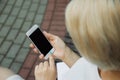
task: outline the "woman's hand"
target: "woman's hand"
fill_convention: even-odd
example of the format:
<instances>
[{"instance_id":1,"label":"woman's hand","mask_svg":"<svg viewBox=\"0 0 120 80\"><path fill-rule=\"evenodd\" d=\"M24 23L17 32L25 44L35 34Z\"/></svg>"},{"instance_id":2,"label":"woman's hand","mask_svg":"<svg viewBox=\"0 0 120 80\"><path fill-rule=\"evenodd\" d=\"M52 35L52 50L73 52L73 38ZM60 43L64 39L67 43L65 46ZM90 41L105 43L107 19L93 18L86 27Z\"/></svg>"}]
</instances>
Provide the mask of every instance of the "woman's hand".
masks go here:
<instances>
[{"instance_id":1,"label":"woman's hand","mask_svg":"<svg viewBox=\"0 0 120 80\"><path fill-rule=\"evenodd\" d=\"M52 56L50 56L49 59L49 61L42 62L38 65L35 67L35 80L56 80L56 78L57 74L54 60Z\"/></svg>"},{"instance_id":2,"label":"woman's hand","mask_svg":"<svg viewBox=\"0 0 120 80\"><path fill-rule=\"evenodd\" d=\"M52 34L48 33L44 31L45 32L43 32L46 37L50 42L55 49L55 53L54 51L53 56L55 56L55 57L60 59L63 60L65 56L65 51L66 45L65 44L59 37ZM33 50L34 52L38 53L37 47L36 49L35 46L32 44L30 44L30 46ZM44 56L43 53L42 55L40 55L41 60Z\"/></svg>"},{"instance_id":3,"label":"woman's hand","mask_svg":"<svg viewBox=\"0 0 120 80\"><path fill-rule=\"evenodd\" d=\"M54 51L53 56L54 56L59 59L60 59L64 62L70 67L72 67L72 66L80 57L68 48L65 44L59 37L49 33L45 32L43 32L47 39L48 39L55 49L55 53ZM37 53L38 53L37 47L36 49L35 46L32 44L30 44L30 47L34 49L32 50ZM43 59L44 57L44 56L42 53L39 57L41 58L39 59Z\"/></svg>"}]
</instances>

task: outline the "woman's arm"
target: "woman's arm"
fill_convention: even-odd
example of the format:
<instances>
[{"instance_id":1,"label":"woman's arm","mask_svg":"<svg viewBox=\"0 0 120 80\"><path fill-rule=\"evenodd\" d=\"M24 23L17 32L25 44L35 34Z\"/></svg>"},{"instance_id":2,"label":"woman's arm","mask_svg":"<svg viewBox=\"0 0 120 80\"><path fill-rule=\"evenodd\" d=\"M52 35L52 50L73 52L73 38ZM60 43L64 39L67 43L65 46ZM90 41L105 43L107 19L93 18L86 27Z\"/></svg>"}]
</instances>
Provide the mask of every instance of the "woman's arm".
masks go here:
<instances>
[{"instance_id":1,"label":"woman's arm","mask_svg":"<svg viewBox=\"0 0 120 80\"><path fill-rule=\"evenodd\" d=\"M66 45L65 51L64 55L65 53L65 55L63 59L61 60L64 62L71 68L76 61L81 57L79 56L75 53L68 47Z\"/></svg>"}]
</instances>

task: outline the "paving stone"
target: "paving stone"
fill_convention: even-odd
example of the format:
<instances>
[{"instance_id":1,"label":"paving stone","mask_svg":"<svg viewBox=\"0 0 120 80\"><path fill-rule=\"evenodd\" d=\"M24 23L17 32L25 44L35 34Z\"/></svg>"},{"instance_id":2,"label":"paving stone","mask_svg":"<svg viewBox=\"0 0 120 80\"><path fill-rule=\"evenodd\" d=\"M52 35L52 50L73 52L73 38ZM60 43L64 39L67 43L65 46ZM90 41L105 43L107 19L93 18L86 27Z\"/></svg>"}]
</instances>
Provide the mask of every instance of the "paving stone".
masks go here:
<instances>
[{"instance_id":1,"label":"paving stone","mask_svg":"<svg viewBox=\"0 0 120 80\"><path fill-rule=\"evenodd\" d=\"M50 11L44 16L44 20L51 21L51 18L53 21L54 18L53 13L54 12ZM58 16L57 15L57 17L58 17ZM53 17L53 18L52 19L52 17Z\"/></svg>"},{"instance_id":2,"label":"paving stone","mask_svg":"<svg viewBox=\"0 0 120 80\"><path fill-rule=\"evenodd\" d=\"M15 21L15 25L14 23L13 28L18 29L20 29L23 23L23 19L18 19Z\"/></svg>"},{"instance_id":3,"label":"paving stone","mask_svg":"<svg viewBox=\"0 0 120 80\"><path fill-rule=\"evenodd\" d=\"M28 76L28 80L35 80L34 76L30 76L29 78Z\"/></svg>"},{"instance_id":4,"label":"paving stone","mask_svg":"<svg viewBox=\"0 0 120 80\"><path fill-rule=\"evenodd\" d=\"M51 27L50 24L51 23L49 19L49 21L45 20L47 21L43 21L41 29L42 28L44 30L49 31L47 30Z\"/></svg>"},{"instance_id":5,"label":"paving stone","mask_svg":"<svg viewBox=\"0 0 120 80\"><path fill-rule=\"evenodd\" d=\"M24 66L22 67L28 68L32 68L33 64L35 63L37 58L39 57L36 55L29 54L27 57L27 58L24 63Z\"/></svg>"},{"instance_id":6,"label":"paving stone","mask_svg":"<svg viewBox=\"0 0 120 80\"><path fill-rule=\"evenodd\" d=\"M24 10L21 10L18 16L20 18L25 18L26 16L28 11L23 9Z\"/></svg>"},{"instance_id":7,"label":"paving stone","mask_svg":"<svg viewBox=\"0 0 120 80\"><path fill-rule=\"evenodd\" d=\"M55 31L65 31L66 30L65 26L61 26L57 25L57 26L52 25L52 28L51 26L50 30Z\"/></svg>"},{"instance_id":8,"label":"paving stone","mask_svg":"<svg viewBox=\"0 0 120 80\"><path fill-rule=\"evenodd\" d=\"M19 30L14 29L10 31L7 37L7 40L14 40L17 35L18 31Z\"/></svg>"},{"instance_id":9,"label":"paving stone","mask_svg":"<svg viewBox=\"0 0 120 80\"><path fill-rule=\"evenodd\" d=\"M35 13L33 12L29 12L27 15L26 20L28 21L32 21L34 19Z\"/></svg>"},{"instance_id":10,"label":"paving stone","mask_svg":"<svg viewBox=\"0 0 120 80\"><path fill-rule=\"evenodd\" d=\"M36 15L34 22L36 24L41 24L41 23L43 19L43 16L45 15Z\"/></svg>"},{"instance_id":11,"label":"paving stone","mask_svg":"<svg viewBox=\"0 0 120 80\"><path fill-rule=\"evenodd\" d=\"M9 49L11 46L12 42L8 41L4 41L4 42L0 48L0 52L3 54L6 54Z\"/></svg>"},{"instance_id":12,"label":"paving stone","mask_svg":"<svg viewBox=\"0 0 120 80\"><path fill-rule=\"evenodd\" d=\"M0 31L2 27L2 24L0 24Z\"/></svg>"},{"instance_id":13,"label":"paving stone","mask_svg":"<svg viewBox=\"0 0 120 80\"><path fill-rule=\"evenodd\" d=\"M29 80L25 78L29 77L28 76L30 72L30 69L22 68L19 73L24 79Z\"/></svg>"},{"instance_id":14,"label":"paving stone","mask_svg":"<svg viewBox=\"0 0 120 80\"><path fill-rule=\"evenodd\" d=\"M10 16L7 20L5 24L6 25L7 25L11 26L14 22L16 18L15 16Z\"/></svg>"},{"instance_id":15,"label":"paving stone","mask_svg":"<svg viewBox=\"0 0 120 80\"><path fill-rule=\"evenodd\" d=\"M0 63L1 61L2 60L4 56L2 55L0 55Z\"/></svg>"},{"instance_id":16,"label":"paving stone","mask_svg":"<svg viewBox=\"0 0 120 80\"><path fill-rule=\"evenodd\" d=\"M39 3L32 3L30 10L31 11L35 12L36 10L37 12L38 4Z\"/></svg>"},{"instance_id":17,"label":"paving stone","mask_svg":"<svg viewBox=\"0 0 120 80\"><path fill-rule=\"evenodd\" d=\"M11 15L16 16L18 15L20 8L21 7L14 7L11 13Z\"/></svg>"},{"instance_id":18,"label":"paving stone","mask_svg":"<svg viewBox=\"0 0 120 80\"><path fill-rule=\"evenodd\" d=\"M3 41L3 38L0 38L0 46Z\"/></svg>"},{"instance_id":19,"label":"paving stone","mask_svg":"<svg viewBox=\"0 0 120 80\"><path fill-rule=\"evenodd\" d=\"M8 1L7 5L8 4L12 4L11 5L15 4L15 1L17 0L11 0L13 1L9 0Z\"/></svg>"},{"instance_id":20,"label":"paving stone","mask_svg":"<svg viewBox=\"0 0 120 80\"><path fill-rule=\"evenodd\" d=\"M11 67L9 68L16 73L18 73L22 65L21 63L13 63Z\"/></svg>"},{"instance_id":21,"label":"paving stone","mask_svg":"<svg viewBox=\"0 0 120 80\"><path fill-rule=\"evenodd\" d=\"M4 10L3 13L3 14L6 13L10 13L11 9L12 9L12 5L7 5Z\"/></svg>"},{"instance_id":22,"label":"paving stone","mask_svg":"<svg viewBox=\"0 0 120 80\"><path fill-rule=\"evenodd\" d=\"M1 31L0 32L0 36L4 37L8 34L10 27L2 27Z\"/></svg>"},{"instance_id":23,"label":"paving stone","mask_svg":"<svg viewBox=\"0 0 120 80\"><path fill-rule=\"evenodd\" d=\"M40 12L40 14L44 14L46 9L46 5L40 5L38 9L38 13L37 11L38 15Z\"/></svg>"},{"instance_id":24,"label":"paving stone","mask_svg":"<svg viewBox=\"0 0 120 80\"><path fill-rule=\"evenodd\" d=\"M54 10L56 13L55 8L56 10L56 5L54 3L50 3L49 5L48 3L47 11L52 12L53 15Z\"/></svg>"},{"instance_id":25,"label":"paving stone","mask_svg":"<svg viewBox=\"0 0 120 80\"><path fill-rule=\"evenodd\" d=\"M24 59L25 61L27 54L28 56L29 49L25 48L22 48L19 52L17 56L15 61L20 62L24 62Z\"/></svg>"},{"instance_id":26,"label":"paving stone","mask_svg":"<svg viewBox=\"0 0 120 80\"><path fill-rule=\"evenodd\" d=\"M25 33L19 33L19 34L14 42L15 43L22 44L23 43L26 36Z\"/></svg>"},{"instance_id":27,"label":"paving stone","mask_svg":"<svg viewBox=\"0 0 120 80\"><path fill-rule=\"evenodd\" d=\"M19 7L22 6L23 0L16 0L16 2L15 6Z\"/></svg>"},{"instance_id":28,"label":"paving stone","mask_svg":"<svg viewBox=\"0 0 120 80\"><path fill-rule=\"evenodd\" d=\"M33 2L37 3L41 1L39 0L33 0Z\"/></svg>"},{"instance_id":29,"label":"paving stone","mask_svg":"<svg viewBox=\"0 0 120 80\"><path fill-rule=\"evenodd\" d=\"M52 21L51 25L54 26L58 26L56 25L63 26L65 25L65 23L62 19L62 21L53 20L55 21Z\"/></svg>"},{"instance_id":30,"label":"paving stone","mask_svg":"<svg viewBox=\"0 0 120 80\"><path fill-rule=\"evenodd\" d=\"M7 67L8 68L12 62L13 60L14 59L4 58L2 62L1 61L1 65L4 67Z\"/></svg>"},{"instance_id":31,"label":"paving stone","mask_svg":"<svg viewBox=\"0 0 120 80\"><path fill-rule=\"evenodd\" d=\"M23 47L28 48L29 48L29 44L31 43L30 39L28 39L27 36L23 45Z\"/></svg>"},{"instance_id":32,"label":"paving stone","mask_svg":"<svg viewBox=\"0 0 120 80\"><path fill-rule=\"evenodd\" d=\"M10 49L7 55L7 57L12 58L14 58L18 52L20 48L20 45L13 44Z\"/></svg>"},{"instance_id":33,"label":"paving stone","mask_svg":"<svg viewBox=\"0 0 120 80\"><path fill-rule=\"evenodd\" d=\"M9 15L3 14L1 15L0 16L0 23L4 23L8 16Z\"/></svg>"},{"instance_id":34,"label":"paving stone","mask_svg":"<svg viewBox=\"0 0 120 80\"><path fill-rule=\"evenodd\" d=\"M47 4L48 0L41 0L41 3L39 4Z\"/></svg>"},{"instance_id":35,"label":"paving stone","mask_svg":"<svg viewBox=\"0 0 120 80\"><path fill-rule=\"evenodd\" d=\"M31 71L30 76L33 76L34 78L34 73L35 65L39 64L40 63L40 59L38 62L38 58L37 60Z\"/></svg>"},{"instance_id":36,"label":"paving stone","mask_svg":"<svg viewBox=\"0 0 120 80\"><path fill-rule=\"evenodd\" d=\"M4 3L2 0L0 3L0 12L3 11L4 8L7 2L7 0L6 1L4 0Z\"/></svg>"},{"instance_id":37,"label":"paving stone","mask_svg":"<svg viewBox=\"0 0 120 80\"><path fill-rule=\"evenodd\" d=\"M30 7L31 3L31 1L30 0L26 0L25 2L24 0L24 3L22 7L24 9L28 9Z\"/></svg>"},{"instance_id":38,"label":"paving stone","mask_svg":"<svg viewBox=\"0 0 120 80\"><path fill-rule=\"evenodd\" d=\"M31 26L32 22L25 22L23 25L21 30L26 32Z\"/></svg>"}]
</instances>

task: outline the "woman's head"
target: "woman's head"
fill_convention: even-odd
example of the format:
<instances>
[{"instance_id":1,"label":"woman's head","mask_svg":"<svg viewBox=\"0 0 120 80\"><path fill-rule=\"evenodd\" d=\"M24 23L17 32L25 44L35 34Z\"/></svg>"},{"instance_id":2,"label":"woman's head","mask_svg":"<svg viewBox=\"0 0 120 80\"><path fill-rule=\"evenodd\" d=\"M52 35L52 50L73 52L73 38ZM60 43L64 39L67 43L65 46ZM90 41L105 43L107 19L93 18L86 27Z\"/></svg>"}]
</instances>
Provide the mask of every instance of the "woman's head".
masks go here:
<instances>
[{"instance_id":1,"label":"woman's head","mask_svg":"<svg viewBox=\"0 0 120 80\"><path fill-rule=\"evenodd\" d=\"M80 52L82 56L83 56L87 59L93 63L94 63L99 67L106 70L120 70L120 1L118 0L72 0L69 4L66 9L66 22L67 28L77 48Z\"/></svg>"}]
</instances>

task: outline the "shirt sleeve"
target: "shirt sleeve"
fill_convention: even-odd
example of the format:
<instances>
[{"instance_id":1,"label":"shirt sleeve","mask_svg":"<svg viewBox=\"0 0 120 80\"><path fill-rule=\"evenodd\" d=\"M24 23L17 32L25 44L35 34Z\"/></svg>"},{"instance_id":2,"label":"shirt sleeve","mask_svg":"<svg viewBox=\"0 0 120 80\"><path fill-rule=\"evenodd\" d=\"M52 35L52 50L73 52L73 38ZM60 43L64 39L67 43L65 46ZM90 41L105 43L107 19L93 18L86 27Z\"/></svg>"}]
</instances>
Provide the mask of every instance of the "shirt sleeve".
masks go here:
<instances>
[{"instance_id":1,"label":"shirt sleeve","mask_svg":"<svg viewBox=\"0 0 120 80\"><path fill-rule=\"evenodd\" d=\"M101 80L98 73L97 68L96 66L90 63L83 58L81 58L77 61L76 62L71 68L68 72L65 72L67 73L63 76L63 80Z\"/></svg>"},{"instance_id":2,"label":"shirt sleeve","mask_svg":"<svg viewBox=\"0 0 120 80\"><path fill-rule=\"evenodd\" d=\"M9 77L5 80L24 80L21 76L17 75L14 75Z\"/></svg>"}]
</instances>

